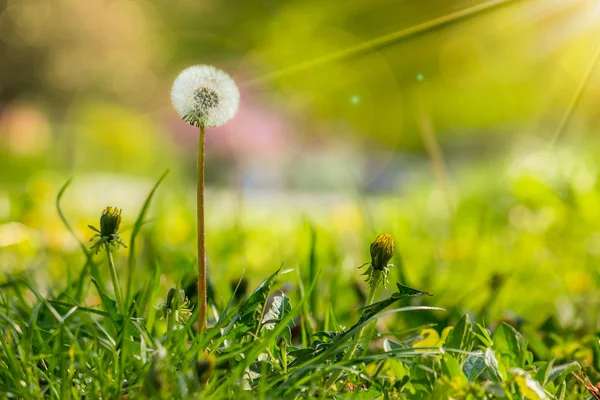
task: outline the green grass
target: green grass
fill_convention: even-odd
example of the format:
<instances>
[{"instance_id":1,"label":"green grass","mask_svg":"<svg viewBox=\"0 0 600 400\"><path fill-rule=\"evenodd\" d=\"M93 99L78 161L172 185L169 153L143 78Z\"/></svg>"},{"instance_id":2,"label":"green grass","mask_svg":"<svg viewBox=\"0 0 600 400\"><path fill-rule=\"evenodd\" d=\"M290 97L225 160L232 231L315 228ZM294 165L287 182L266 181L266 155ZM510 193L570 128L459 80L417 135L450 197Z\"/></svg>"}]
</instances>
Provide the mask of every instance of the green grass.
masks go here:
<instances>
[{"instance_id":1,"label":"green grass","mask_svg":"<svg viewBox=\"0 0 600 400\"><path fill-rule=\"evenodd\" d=\"M526 161L505 167L509 179L483 182L490 171L465 175L454 190L457 202L450 216L428 188L417 188L404 198L366 199L359 208L362 229L350 238L337 235L337 226L324 217L303 219L299 225L247 226L240 221L213 230L209 223L209 329L201 336L195 330L196 313L192 263L186 249L173 249L161 227L161 218L177 210L170 208L150 222L148 213L162 176L145 201L131 227L127 251L114 252L125 292L126 316L118 310L104 254L93 255L86 242L79 241L80 254L53 254L64 258L67 274L47 284L35 276L35 270L5 276L0 291L0 391L3 398L314 398L397 398L420 399L474 398L585 399L591 395L573 374L596 382L600 376L597 309L599 284L594 243L600 191L597 184L586 184L577 165L580 154L575 151L560 159L569 166L551 173L524 168ZM387 289L379 288L374 304L363 308L367 290L360 270L347 268L347 259L368 261L369 245L381 229L393 234L397 249ZM261 266L245 265L239 255L263 250ZM60 205L68 192L69 182L59 191L57 206L60 219L76 238ZM184 288L192 305L168 294L171 285ZM275 243L269 232L278 230L282 233Z\"/></svg>"}]
</instances>

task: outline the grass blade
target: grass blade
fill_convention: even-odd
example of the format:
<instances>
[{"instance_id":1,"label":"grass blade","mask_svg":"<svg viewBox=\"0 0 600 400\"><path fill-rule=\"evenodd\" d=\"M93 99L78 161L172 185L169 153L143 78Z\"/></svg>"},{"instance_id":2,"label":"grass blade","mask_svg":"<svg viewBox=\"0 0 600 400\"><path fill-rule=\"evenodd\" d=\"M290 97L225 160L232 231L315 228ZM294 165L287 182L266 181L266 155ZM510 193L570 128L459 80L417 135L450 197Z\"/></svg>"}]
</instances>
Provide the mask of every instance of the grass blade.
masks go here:
<instances>
[{"instance_id":1,"label":"grass blade","mask_svg":"<svg viewBox=\"0 0 600 400\"><path fill-rule=\"evenodd\" d=\"M72 182L72 178L69 178L58 192L56 200L56 209L63 224L71 234L77 241L81 250L84 254L86 258L85 264L81 272L78 280L75 286L75 293L74 297L79 303L82 299L83 295L83 287L89 270L91 271L92 275L103 288L103 286L97 266L93 261L92 256L93 256L92 252L88 249L87 245L83 242L72 228L64 214L61 207L61 201L64 194ZM69 281L67 288L71 287L70 283ZM68 274L70 277L70 269Z\"/></svg>"},{"instance_id":2,"label":"grass blade","mask_svg":"<svg viewBox=\"0 0 600 400\"><path fill-rule=\"evenodd\" d=\"M131 287L135 258L135 240L143 224L152 199L158 187L169 172L167 169L159 178L148 195L142 207L134 224L131 235L129 246L129 254L127 266L127 280L125 302L128 308L129 304L131 291Z\"/></svg>"}]
</instances>

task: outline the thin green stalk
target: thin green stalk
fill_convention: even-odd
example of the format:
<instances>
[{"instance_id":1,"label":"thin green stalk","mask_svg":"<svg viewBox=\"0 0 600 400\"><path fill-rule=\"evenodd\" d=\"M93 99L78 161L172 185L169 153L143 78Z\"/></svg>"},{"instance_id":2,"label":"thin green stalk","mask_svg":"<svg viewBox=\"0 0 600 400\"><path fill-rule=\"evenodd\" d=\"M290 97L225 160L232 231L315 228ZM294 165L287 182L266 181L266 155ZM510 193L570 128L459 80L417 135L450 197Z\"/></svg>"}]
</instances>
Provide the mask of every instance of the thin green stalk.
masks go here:
<instances>
[{"instance_id":1,"label":"thin green stalk","mask_svg":"<svg viewBox=\"0 0 600 400\"><path fill-rule=\"evenodd\" d=\"M345 357L344 356L344 361L347 361L353 358L360 342L368 325L368 323L362 327L357 336L351 348L351 351L347 353ZM369 291L369 292L365 306L366 307L370 306L374 301L376 288L375 285L371 285ZM368 342L367 345L368 347Z\"/></svg>"},{"instance_id":2,"label":"thin green stalk","mask_svg":"<svg viewBox=\"0 0 600 400\"><path fill-rule=\"evenodd\" d=\"M109 243L105 243L105 248L107 255L108 262L116 298L119 311L122 315L126 315L125 307L119 282L114 262L110 248Z\"/></svg>"},{"instance_id":3,"label":"thin green stalk","mask_svg":"<svg viewBox=\"0 0 600 400\"><path fill-rule=\"evenodd\" d=\"M309 269L309 278L308 282L313 282L317 273L316 263L316 253L317 235L316 228L311 223L309 227L310 231L310 245L308 265ZM310 296L309 303L310 315L314 323L317 315L318 293L317 291L313 291Z\"/></svg>"},{"instance_id":4,"label":"thin green stalk","mask_svg":"<svg viewBox=\"0 0 600 400\"><path fill-rule=\"evenodd\" d=\"M169 346L170 344L171 339L175 320L174 316L174 312L172 310L168 310L167 313L167 326L166 339L165 346Z\"/></svg>"},{"instance_id":5,"label":"thin green stalk","mask_svg":"<svg viewBox=\"0 0 600 400\"><path fill-rule=\"evenodd\" d=\"M356 336L354 341L351 346L351 348L345 355L342 361L342 363L349 361L353 358L360 342L361 341L368 324L365 324L361 329ZM369 284L369 291L365 305L365 308L369 306L373 303L375 296L377 285L373 285ZM344 371L339 370L332 373L332 374L326 383L326 388L330 388L340 377Z\"/></svg>"},{"instance_id":6,"label":"thin green stalk","mask_svg":"<svg viewBox=\"0 0 600 400\"><path fill-rule=\"evenodd\" d=\"M284 339L282 342L280 346L278 346L280 350L280 355L282 363L283 373L285 374L288 372L287 367L288 363L287 352L288 354L287 345Z\"/></svg>"},{"instance_id":7,"label":"thin green stalk","mask_svg":"<svg viewBox=\"0 0 600 400\"><path fill-rule=\"evenodd\" d=\"M197 171L197 237L198 259L198 304L199 308L198 321L198 330L199 334L204 333L206 322L207 303L206 282L206 259L205 236L204 209L204 168L205 146L205 128L201 123L199 131L198 158Z\"/></svg>"},{"instance_id":8,"label":"thin green stalk","mask_svg":"<svg viewBox=\"0 0 600 400\"><path fill-rule=\"evenodd\" d=\"M136 239L141 229L144 224L144 220L149 209L151 201L158 187L170 170L166 170L160 177L147 196L143 205L134 224L131 235L129 245L129 254L127 262L127 276L125 296L125 301L126 305L130 305L131 295L131 289L133 278L133 274L135 267L135 255Z\"/></svg>"}]
</instances>

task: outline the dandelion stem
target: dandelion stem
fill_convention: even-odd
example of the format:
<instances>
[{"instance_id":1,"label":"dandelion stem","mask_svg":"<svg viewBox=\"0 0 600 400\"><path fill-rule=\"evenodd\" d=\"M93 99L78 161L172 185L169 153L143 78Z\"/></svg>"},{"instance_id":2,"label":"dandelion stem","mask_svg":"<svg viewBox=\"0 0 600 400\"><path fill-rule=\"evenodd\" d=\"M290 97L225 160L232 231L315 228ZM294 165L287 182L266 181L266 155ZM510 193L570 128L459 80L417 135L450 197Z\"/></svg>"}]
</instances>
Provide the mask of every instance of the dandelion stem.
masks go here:
<instances>
[{"instance_id":1,"label":"dandelion stem","mask_svg":"<svg viewBox=\"0 0 600 400\"><path fill-rule=\"evenodd\" d=\"M198 304L199 308L198 321L198 331L201 335L204 331L206 324L207 297L206 292L206 259L205 236L204 209L204 169L205 147L205 129L203 124L200 124L199 133L198 155L197 176L197 237L198 259Z\"/></svg>"},{"instance_id":2,"label":"dandelion stem","mask_svg":"<svg viewBox=\"0 0 600 400\"><path fill-rule=\"evenodd\" d=\"M111 277L119 311L122 315L126 315L126 311L119 282L112 254L110 247L108 243L106 243L105 246Z\"/></svg>"},{"instance_id":3,"label":"dandelion stem","mask_svg":"<svg viewBox=\"0 0 600 400\"><path fill-rule=\"evenodd\" d=\"M352 359L356 353L359 344L363 336L368 324L365 324L360 330L351 346L350 350L347 351L343 358L342 363L344 363ZM369 284L369 291L365 305L365 307L370 306L373 302L375 298L375 294L378 284ZM339 370L339 371L333 373L329 378L326 383L327 388L331 387L340 377L344 371ZM365 347L366 349L368 346L368 341Z\"/></svg>"},{"instance_id":4,"label":"dandelion stem","mask_svg":"<svg viewBox=\"0 0 600 400\"><path fill-rule=\"evenodd\" d=\"M354 355L363 336L368 324L365 324L361 329L358 334L351 348L351 351L348 353L347 360L351 360ZM365 306L366 307L370 306L373 302L375 297L376 285L370 285L369 292ZM368 342L366 347L368 346Z\"/></svg>"},{"instance_id":5,"label":"dandelion stem","mask_svg":"<svg viewBox=\"0 0 600 400\"><path fill-rule=\"evenodd\" d=\"M174 312L172 310L168 310L167 313L167 323L166 342L166 346L169 346L171 341L172 334L175 320L174 316Z\"/></svg>"}]
</instances>

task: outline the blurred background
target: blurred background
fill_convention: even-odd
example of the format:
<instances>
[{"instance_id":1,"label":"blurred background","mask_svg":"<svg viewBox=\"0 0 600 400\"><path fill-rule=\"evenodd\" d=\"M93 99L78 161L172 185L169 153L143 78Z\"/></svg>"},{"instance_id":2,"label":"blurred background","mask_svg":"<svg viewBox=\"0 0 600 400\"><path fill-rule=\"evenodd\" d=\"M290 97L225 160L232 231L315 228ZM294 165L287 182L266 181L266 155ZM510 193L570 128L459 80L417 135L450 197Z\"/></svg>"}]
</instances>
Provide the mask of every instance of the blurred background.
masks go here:
<instances>
[{"instance_id":1,"label":"blurred background","mask_svg":"<svg viewBox=\"0 0 600 400\"><path fill-rule=\"evenodd\" d=\"M241 91L240 112L227 126L207 131L207 232L209 268L220 299L228 299L230 282L244 275L256 283L283 263L304 277L308 264L323 269L322 308L330 303L355 304L340 294L346 284L363 287L354 267L368 261L369 244L379 232L391 232L398 248L391 278L436 294L430 304L477 312L497 318L523 318L535 326L549 321L590 331L600 328L600 188L598 182L600 103L600 68L595 68L600 34L600 0L532 0L512 1L448 0L295 1L179 0L0 0L0 270L5 273L32 272L47 290L64 284L64 274L78 274L85 262L76 241L60 221L55 206L56 194L68 178L74 178L63 199L63 210L80 239L87 241L105 205L123 208L123 235L125 240L152 185L167 168L171 172L158 190L143 237L137 272L142 286L145 268L159 264L166 290L194 275L196 129L181 121L169 102L170 85L181 69L194 64L214 64L236 79Z\"/></svg>"}]
</instances>

